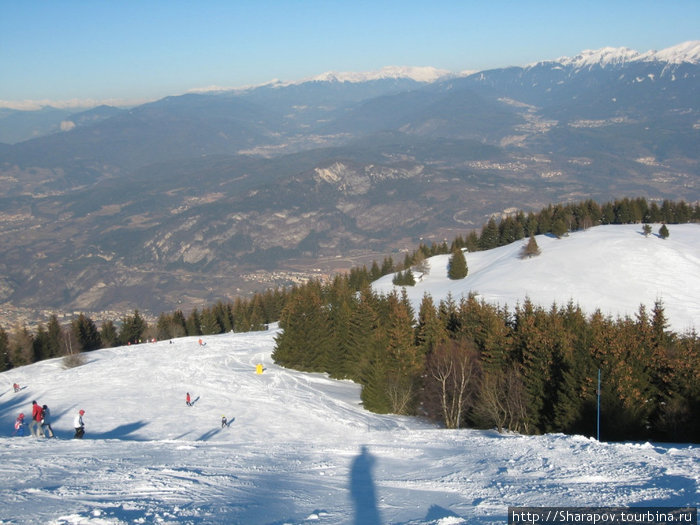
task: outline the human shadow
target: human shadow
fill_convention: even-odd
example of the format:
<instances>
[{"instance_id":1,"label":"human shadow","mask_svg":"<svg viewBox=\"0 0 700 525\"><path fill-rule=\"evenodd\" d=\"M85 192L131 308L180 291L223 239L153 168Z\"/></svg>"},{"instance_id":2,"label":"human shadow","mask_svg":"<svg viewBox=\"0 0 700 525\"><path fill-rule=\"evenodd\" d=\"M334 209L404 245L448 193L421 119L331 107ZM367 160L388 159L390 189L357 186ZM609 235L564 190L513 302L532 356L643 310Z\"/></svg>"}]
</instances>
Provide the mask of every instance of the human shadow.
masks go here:
<instances>
[{"instance_id":1,"label":"human shadow","mask_svg":"<svg viewBox=\"0 0 700 525\"><path fill-rule=\"evenodd\" d=\"M198 441L206 441L208 440L216 434L222 430L217 428L209 431L201 435L197 440Z\"/></svg>"},{"instance_id":2,"label":"human shadow","mask_svg":"<svg viewBox=\"0 0 700 525\"><path fill-rule=\"evenodd\" d=\"M192 400L190 404L190 406L193 406L199 401L200 397L201 396L198 396Z\"/></svg>"},{"instance_id":3,"label":"human shadow","mask_svg":"<svg viewBox=\"0 0 700 525\"><path fill-rule=\"evenodd\" d=\"M353 523L356 525L381 525L381 519L377 505L377 501L372 473L373 466L375 461L374 457L370 454L366 446L362 446L360 454L354 459L351 468L350 491L354 507L354 519Z\"/></svg>"}]
</instances>

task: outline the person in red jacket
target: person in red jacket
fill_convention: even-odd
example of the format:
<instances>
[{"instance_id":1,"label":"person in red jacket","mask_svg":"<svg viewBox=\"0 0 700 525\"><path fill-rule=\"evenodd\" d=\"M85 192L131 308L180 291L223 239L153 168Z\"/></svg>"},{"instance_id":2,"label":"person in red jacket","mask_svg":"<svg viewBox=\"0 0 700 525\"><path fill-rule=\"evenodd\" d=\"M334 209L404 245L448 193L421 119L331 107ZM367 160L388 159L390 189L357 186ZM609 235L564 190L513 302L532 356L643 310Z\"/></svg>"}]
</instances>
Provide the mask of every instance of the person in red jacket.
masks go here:
<instances>
[{"instance_id":1,"label":"person in red jacket","mask_svg":"<svg viewBox=\"0 0 700 525\"><path fill-rule=\"evenodd\" d=\"M38 405L36 399L32 403L32 420L29 426L30 431L33 436L38 437L40 436L40 430L42 415L42 409L40 405Z\"/></svg>"},{"instance_id":2,"label":"person in red jacket","mask_svg":"<svg viewBox=\"0 0 700 525\"><path fill-rule=\"evenodd\" d=\"M24 436L24 414L22 413L21 412L16 420L14 428L16 428L15 429L12 435Z\"/></svg>"},{"instance_id":3,"label":"person in red jacket","mask_svg":"<svg viewBox=\"0 0 700 525\"><path fill-rule=\"evenodd\" d=\"M187 406L192 406L191 401L191 397L189 392L187 392L186 395L186 402Z\"/></svg>"}]
</instances>

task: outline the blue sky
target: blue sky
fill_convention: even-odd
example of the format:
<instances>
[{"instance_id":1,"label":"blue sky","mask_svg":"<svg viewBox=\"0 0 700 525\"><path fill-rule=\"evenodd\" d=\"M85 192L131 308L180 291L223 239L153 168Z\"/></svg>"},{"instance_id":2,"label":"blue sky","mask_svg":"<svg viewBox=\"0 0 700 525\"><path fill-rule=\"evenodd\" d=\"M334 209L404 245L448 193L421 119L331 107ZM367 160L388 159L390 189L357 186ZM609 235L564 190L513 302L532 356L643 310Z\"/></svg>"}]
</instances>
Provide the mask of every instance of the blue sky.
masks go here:
<instances>
[{"instance_id":1,"label":"blue sky","mask_svg":"<svg viewBox=\"0 0 700 525\"><path fill-rule=\"evenodd\" d=\"M380 1L169 0L71 1L0 0L0 107L32 101L52 103L87 100L116 103L150 100L210 86L236 87L276 80L293 81L331 71L373 71L385 66L431 66L456 72L531 63L607 46L627 47L641 51L666 48L686 41L700 39L700 0L465 1Z\"/></svg>"}]
</instances>

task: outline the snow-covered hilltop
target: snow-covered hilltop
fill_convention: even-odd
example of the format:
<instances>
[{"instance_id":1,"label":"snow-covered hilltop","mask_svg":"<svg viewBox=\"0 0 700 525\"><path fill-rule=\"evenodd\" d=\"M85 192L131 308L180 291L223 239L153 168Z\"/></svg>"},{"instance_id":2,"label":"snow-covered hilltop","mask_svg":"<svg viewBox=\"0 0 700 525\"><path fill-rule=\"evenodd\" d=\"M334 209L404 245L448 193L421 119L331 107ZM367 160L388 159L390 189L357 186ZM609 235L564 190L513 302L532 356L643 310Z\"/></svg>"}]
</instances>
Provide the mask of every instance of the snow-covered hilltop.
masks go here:
<instances>
[{"instance_id":1,"label":"snow-covered hilltop","mask_svg":"<svg viewBox=\"0 0 700 525\"><path fill-rule=\"evenodd\" d=\"M545 234L536 238L542 254L530 259L520 259L520 252L525 240L488 251L466 254L469 273L465 279L453 281L447 278L448 254L430 258L430 272L413 287L407 287L407 293L417 311L424 294L428 292L436 303L451 294L456 301L472 292L489 302L508 306L511 310L526 298L546 308L555 303L561 307L572 301L589 314L599 308L605 315L634 317L643 303L649 312L656 301L661 299L671 329L680 332L700 328L700 224L669 225L671 234L666 240L654 235L644 237L641 224L600 226L573 233L561 240ZM377 291L388 292L394 287L391 274L377 281L374 286ZM657 233L659 224L652 229Z\"/></svg>"}]
</instances>

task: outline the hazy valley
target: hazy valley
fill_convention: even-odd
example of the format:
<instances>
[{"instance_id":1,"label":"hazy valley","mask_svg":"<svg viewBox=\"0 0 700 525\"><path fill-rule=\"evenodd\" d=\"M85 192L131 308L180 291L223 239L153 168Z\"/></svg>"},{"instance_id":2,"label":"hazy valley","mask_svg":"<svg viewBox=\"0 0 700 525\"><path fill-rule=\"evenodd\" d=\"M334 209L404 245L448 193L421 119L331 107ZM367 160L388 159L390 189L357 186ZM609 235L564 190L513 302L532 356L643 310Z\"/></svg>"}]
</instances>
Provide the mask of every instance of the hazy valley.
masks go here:
<instances>
[{"instance_id":1,"label":"hazy valley","mask_svg":"<svg viewBox=\"0 0 700 525\"><path fill-rule=\"evenodd\" d=\"M397 77L349 81L334 77L294 84L264 86L237 91L174 96L130 109L100 107L75 115L50 113L39 127L37 112L2 112L0 120L0 179L3 190L0 200L0 325L41 320L44 312L90 312L94 319L117 318L137 307L146 314L193 307L366 264L391 254L397 261L421 242L442 241L481 227L491 214L535 210L554 202L640 197L696 202L700 197L700 81L700 44L694 43L651 55L632 56L607 50L525 67L485 71L464 77L440 76L429 82Z\"/></svg>"}]
</instances>

